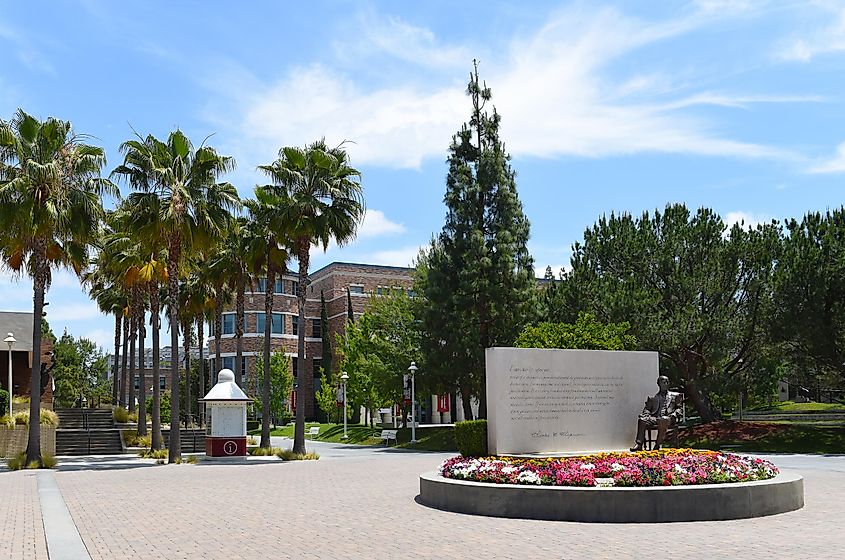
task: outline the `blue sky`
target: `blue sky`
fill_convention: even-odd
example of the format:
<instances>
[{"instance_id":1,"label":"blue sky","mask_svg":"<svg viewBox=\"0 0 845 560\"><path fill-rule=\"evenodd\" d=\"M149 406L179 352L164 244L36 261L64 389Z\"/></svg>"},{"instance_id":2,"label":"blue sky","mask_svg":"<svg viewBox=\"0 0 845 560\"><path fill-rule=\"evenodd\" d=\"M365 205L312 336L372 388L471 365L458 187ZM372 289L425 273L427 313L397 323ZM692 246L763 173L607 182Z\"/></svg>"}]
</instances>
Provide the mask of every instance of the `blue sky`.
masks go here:
<instances>
[{"instance_id":1,"label":"blue sky","mask_svg":"<svg viewBox=\"0 0 845 560\"><path fill-rule=\"evenodd\" d=\"M369 213L357 242L312 255L314 268L335 260L405 265L442 225L446 149L452 135L469 116L469 103L463 93L473 58L477 58L502 120L501 135L513 157L520 196L532 225L530 246L539 276L548 264L558 269L568 263L571 246L601 214L616 211L638 213L676 202L715 208L728 222L781 219L841 205L845 174L845 2L696 1L671 3L535 2L447 2L148 2L132 4L90 1L0 1L0 13L0 118L10 118L18 106L40 117L54 116L69 120L107 150L110 170L121 161L117 146L135 131L162 137L178 126L198 144L204 139L239 162L229 178L246 197L262 179L255 167L273 160L281 145L300 145L324 136L332 144L348 139L353 164L362 170ZM89 336L110 350L113 323L99 314L68 272L55 274L48 316L54 331ZM31 310L31 284L0 272L0 309Z\"/></svg>"}]
</instances>

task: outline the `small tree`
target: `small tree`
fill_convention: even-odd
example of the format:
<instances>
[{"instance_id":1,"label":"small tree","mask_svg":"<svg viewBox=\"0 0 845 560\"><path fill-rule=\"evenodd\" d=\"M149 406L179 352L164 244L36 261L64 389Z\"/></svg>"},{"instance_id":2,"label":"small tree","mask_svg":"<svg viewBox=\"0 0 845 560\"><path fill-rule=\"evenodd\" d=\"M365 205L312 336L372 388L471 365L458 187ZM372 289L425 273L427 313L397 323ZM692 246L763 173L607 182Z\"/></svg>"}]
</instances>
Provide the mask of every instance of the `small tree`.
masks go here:
<instances>
[{"instance_id":1,"label":"small tree","mask_svg":"<svg viewBox=\"0 0 845 560\"><path fill-rule=\"evenodd\" d=\"M289 365L289 359L281 352L276 352L271 355L270 362L270 417L275 428L279 419L285 416L287 402L293 386L293 377ZM256 360L255 373L259 386L263 386L264 372L264 365L263 358L259 356ZM262 406L259 399L258 408Z\"/></svg>"}]
</instances>

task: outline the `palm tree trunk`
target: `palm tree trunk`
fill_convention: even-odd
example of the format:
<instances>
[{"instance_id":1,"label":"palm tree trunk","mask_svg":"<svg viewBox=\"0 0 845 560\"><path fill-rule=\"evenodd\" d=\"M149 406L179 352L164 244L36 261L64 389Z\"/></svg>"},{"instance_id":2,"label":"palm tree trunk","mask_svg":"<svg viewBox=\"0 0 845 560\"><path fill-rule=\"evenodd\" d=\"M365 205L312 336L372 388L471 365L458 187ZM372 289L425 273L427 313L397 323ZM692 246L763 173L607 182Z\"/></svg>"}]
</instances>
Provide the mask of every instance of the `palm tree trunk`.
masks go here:
<instances>
[{"instance_id":1,"label":"palm tree trunk","mask_svg":"<svg viewBox=\"0 0 845 560\"><path fill-rule=\"evenodd\" d=\"M197 395L198 403L198 418L200 427L204 426L204 412L202 409L202 404L200 404L199 399L203 398L208 390L206 386L205 364L203 351L204 327L205 316L201 313L196 320L197 326L198 339L199 361L198 360L199 368L199 391Z\"/></svg>"},{"instance_id":2,"label":"palm tree trunk","mask_svg":"<svg viewBox=\"0 0 845 560\"><path fill-rule=\"evenodd\" d=\"M275 275L272 267L268 266L265 294L265 315L264 336L263 359L262 400L262 431L261 435L260 446L268 448L271 446L269 421L270 419L270 356L273 300L273 296L275 280Z\"/></svg>"},{"instance_id":3,"label":"palm tree trunk","mask_svg":"<svg viewBox=\"0 0 845 560\"><path fill-rule=\"evenodd\" d=\"M133 300L130 315L130 330L129 353L129 379L127 388L128 392L128 411L131 413L135 412L135 388L136 354L137 313L135 305L135 297L134 295L135 289L133 289Z\"/></svg>"},{"instance_id":4,"label":"palm tree trunk","mask_svg":"<svg viewBox=\"0 0 845 560\"><path fill-rule=\"evenodd\" d=\"M171 381L171 416L169 440L169 462L174 462L181 459L180 428L180 416L181 406L179 381L180 383L178 354L179 342L179 315L178 311L179 291L178 268L181 241L175 234L171 239L168 254L168 274L169 290L168 311L171 333L171 361L170 365Z\"/></svg>"},{"instance_id":5,"label":"palm tree trunk","mask_svg":"<svg viewBox=\"0 0 845 560\"><path fill-rule=\"evenodd\" d=\"M217 380L217 374L222 367L221 354L222 324L223 299L222 294L223 289L222 284L218 287L215 299L215 317L214 321L215 349L215 358L214 367L210 373L211 381L211 385L216 384Z\"/></svg>"},{"instance_id":6,"label":"palm tree trunk","mask_svg":"<svg viewBox=\"0 0 845 560\"><path fill-rule=\"evenodd\" d=\"M236 362L235 367L236 381L239 387L244 387L243 380L242 362L243 350L244 314L244 309L245 289L243 275L239 271L238 276L238 283L236 299Z\"/></svg>"},{"instance_id":7,"label":"palm tree trunk","mask_svg":"<svg viewBox=\"0 0 845 560\"><path fill-rule=\"evenodd\" d=\"M119 380L119 370L120 348L122 321L122 313L115 313L115 326L114 349L114 353L112 373L112 406L118 402Z\"/></svg>"},{"instance_id":8,"label":"palm tree trunk","mask_svg":"<svg viewBox=\"0 0 845 560\"><path fill-rule=\"evenodd\" d=\"M152 334L152 355L153 387L152 434L151 449L156 450L161 449L162 445L160 406L160 384L159 380L160 376L160 342L159 344L160 324L159 287L155 282L150 288L150 299Z\"/></svg>"},{"instance_id":9,"label":"palm tree trunk","mask_svg":"<svg viewBox=\"0 0 845 560\"><path fill-rule=\"evenodd\" d=\"M140 316L138 322L138 338L139 342L138 347L138 373L140 381L139 388L139 398L137 424L138 428L137 432L139 436L143 436L147 434L146 390L145 365L145 310L143 306L139 306L139 310Z\"/></svg>"},{"instance_id":10,"label":"palm tree trunk","mask_svg":"<svg viewBox=\"0 0 845 560\"><path fill-rule=\"evenodd\" d=\"M181 326L183 337L184 367L185 373L185 409L186 413L185 426L187 428L193 424L191 416L192 411L191 398L191 382L192 384L190 353L191 320L186 319Z\"/></svg>"},{"instance_id":11,"label":"palm tree trunk","mask_svg":"<svg viewBox=\"0 0 845 560\"><path fill-rule=\"evenodd\" d=\"M299 238L297 242L299 268L298 273L298 317L297 376L296 398L297 406L296 410L293 452L302 454L306 453L304 423L305 425L305 335L306 331L305 310L306 291L308 278L310 240L306 238Z\"/></svg>"},{"instance_id":12,"label":"palm tree trunk","mask_svg":"<svg viewBox=\"0 0 845 560\"><path fill-rule=\"evenodd\" d=\"M41 332L42 317L49 266L46 261L46 246L44 240L39 239L34 252L35 262L35 275L33 283L34 294L33 317L33 344L30 386L30 417L26 458L26 464L35 461L41 464L40 432L41 342L42 337ZM11 386L8 399L12 398Z\"/></svg>"},{"instance_id":13,"label":"palm tree trunk","mask_svg":"<svg viewBox=\"0 0 845 560\"><path fill-rule=\"evenodd\" d=\"M119 406L123 407L126 405L127 397L127 372L128 348L130 323L130 319L124 311L123 316L123 349L121 368Z\"/></svg>"}]
</instances>

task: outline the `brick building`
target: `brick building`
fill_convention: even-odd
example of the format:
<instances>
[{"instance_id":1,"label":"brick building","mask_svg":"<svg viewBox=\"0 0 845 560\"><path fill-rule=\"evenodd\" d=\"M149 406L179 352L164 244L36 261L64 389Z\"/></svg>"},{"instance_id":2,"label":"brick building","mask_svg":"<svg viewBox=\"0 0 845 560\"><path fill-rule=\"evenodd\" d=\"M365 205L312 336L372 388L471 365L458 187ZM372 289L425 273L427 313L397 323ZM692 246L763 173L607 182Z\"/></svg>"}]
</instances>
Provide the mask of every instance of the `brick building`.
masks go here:
<instances>
[{"instance_id":1,"label":"brick building","mask_svg":"<svg viewBox=\"0 0 845 560\"><path fill-rule=\"evenodd\" d=\"M321 292L326 300L329 334L333 343L336 334L344 332L347 318L347 287L351 296L353 312L357 315L363 314L370 294L384 294L396 289L411 293L413 268L334 262L312 273L306 296L305 322L306 336L304 388L306 393L305 412L307 418L314 418L319 412L315 396L318 391L323 343L321 336ZM292 371L296 374L300 357L297 353L298 331L298 278L294 271L276 279L271 330L272 352L283 352L291 358ZM260 280L246 293L243 344L243 367L247 394L256 395L255 359L263 353L265 280ZM212 372L226 367L235 371L236 348L235 331L235 312L234 304L223 312L221 351L221 365L214 364L215 343L212 329L207 341L208 355L212 360Z\"/></svg>"},{"instance_id":2,"label":"brick building","mask_svg":"<svg viewBox=\"0 0 845 560\"><path fill-rule=\"evenodd\" d=\"M33 358L33 312L20 312L0 311L0 342L9 334L13 334L16 341L12 347L12 387L10 393L16 396L30 396L31 370ZM48 369L53 360L53 341L47 337L42 337L40 349L37 353L42 367L42 371ZM0 343L0 388L9 391L8 382L8 361L9 349L6 343ZM45 403L52 403L53 398L52 389L52 380L49 374L43 373L42 380L41 401ZM0 416L4 415L4 411L0 411Z\"/></svg>"}]
</instances>

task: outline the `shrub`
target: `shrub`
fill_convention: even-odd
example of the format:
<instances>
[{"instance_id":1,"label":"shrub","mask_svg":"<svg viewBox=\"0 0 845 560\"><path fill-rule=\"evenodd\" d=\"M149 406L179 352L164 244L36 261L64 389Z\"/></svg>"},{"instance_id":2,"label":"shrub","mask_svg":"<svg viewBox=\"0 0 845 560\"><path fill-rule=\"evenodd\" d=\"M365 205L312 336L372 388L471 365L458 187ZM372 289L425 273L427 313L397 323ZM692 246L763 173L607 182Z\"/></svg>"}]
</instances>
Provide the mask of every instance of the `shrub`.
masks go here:
<instances>
[{"instance_id":1,"label":"shrub","mask_svg":"<svg viewBox=\"0 0 845 560\"><path fill-rule=\"evenodd\" d=\"M15 423L14 418L6 415L0 417L0 426L4 426L9 429L14 429Z\"/></svg>"},{"instance_id":2,"label":"shrub","mask_svg":"<svg viewBox=\"0 0 845 560\"><path fill-rule=\"evenodd\" d=\"M25 395L17 395L19 396L14 396L12 400L13 404L25 404L30 402L30 397Z\"/></svg>"},{"instance_id":3,"label":"shrub","mask_svg":"<svg viewBox=\"0 0 845 560\"><path fill-rule=\"evenodd\" d=\"M581 312L574 324L568 323L553 323L547 322L526 326L515 342L515 347L526 348L552 348L575 349L611 350L636 350L637 343L636 338L627 332L631 329L628 322L604 324L598 321L593 315Z\"/></svg>"},{"instance_id":4,"label":"shrub","mask_svg":"<svg viewBox=\"0 0 845 560\"><path fill-rule=\"evenodd\" d=\"M29 411L21 411L14 414L14 421L16 425L29 425Z\"/></svg>"},{"instance_id":5,"label":"shrub","mask_svg":"<svg viewBox=\"0 0 845 560\"><path fill-rule=\"evenodd\" d=\"M276 455L284 461L307 460L319 460L319 455L313 452L309 453L301 454L295 453L291 450L277 450Z\"/></svg>"},{"instance_id":6,"label":"shrub","mask_svg":"<svg viewBox=\"0 0 845 560\"><path fill-rule=\"evenodd\" d=\"M6 463L8 468L11 470L18 470L22 469L25 464L26 456L24 452L20 453L7 459Z\"/></svg>"},{"instance_id":7,"label":"shrub","mask_svg":"<svg viewBox=\"0 0 845 560\"><path fill-rule=\"evenodd\" d=\"M48 454L42 454L42 468L48 469L52 469L56 467L57 463L55 456Z\"/></svg>"},{"instance_id":8,"label":"shrub","mask_svg":"<svg viewBox=\"0 0 845 560\"><path fill-rule=\"evenodd\" d=\"M256 448L249 449L248 452L250 455L257 456L271 456L276 455L281 452L281 448L265 447L254 447Z\"/></svg>"},{"instance_id":9,"label":"shrub","mask_svg":"<svg viewBox=\"0 0 845 560\"><path fill-rule=\"evenodd\" d=\"M7 391L3 389L0 389L0 411L7 411L9 403L9 395Z\"/></svg>"},{"instance_id":10,"label":"shrub","mask_svg":"<svg viewBox=\"0 0 845 560\"><path fill-rule=\"evenodd\" d=\"M487 441L487 420L473 420L469 421L456 422L454 429L454 438L459 451L464 457L477 457L486 456L488 452Z\"/></svg>"},{"instance_id":11,"label":"shrub","mask_svg":"<svg viewBox=\"0 0 845 560\"><path fill-rule=\"evenodd\" d=\"M185 458L185 462L189 464L197 464L199 461L199 456L195 455L189 455Z\"/></svg>"},{"instance_id":12,"label":"shrub","mask_svg":"<svg viewBox=\"0 0 845 560\"><path fill-rule=\"evenodd\" d=\"M247 440L247 444L249 445L253 445L253 446L258 444L258 440L256 437L252 436L248 436Z\"/></svg>"},{"instance_id":13,"label":"shrub","mask_svg":"<svg viewBox=\"0 0 845 560\"><path fill-rule=\"evenodd\" d=\"M145 450L139 453L140 458L161 459L166 459L168 456L168 449L160 449L158 450Z\"/></svg>"},{"instance_id":14,"label":"shrub","mask_svg":"<svg viewBox=\"0 0 845 560\"><path fill-rule=\"evenodd\" d=\"M140 437L135 430L124 430L122 431L125 444L129 447L145 447L149 448L151 445L151 433Z\"/></svg>"},{"instance_id":15,"label":"shrub","mask_svg":"<svg viewBox=\"0 0 845 560\"><path fill-rule=\"evenodd\" d=\"M129 423L129 413L125 408L118 406L113 409L113 413L114 421L118 423Z\"/></svg>"},{"instance_id":16,"label":"shrub","mask_svg":"<svg viewBox=\"0 0 845 560\"><path fill-rule=\"evenodd\" d=\"M58 416L54 411L46 409L40 409L40 424L44 425L57 427L59 424L59 420Z\"/></svg>"},{"instance_id":17,"label":"shrub","mask_svg":"<svg viewBox=\"0 0 845 560\"><path fill-rule=\"evenodd\" d=\"M160 394L160 421L165 424L169 424L171 419L171 396L170 391L162 391ZM145 402L146 406L146 410L149 418L151 418L153 407L153 400L152 396L148 396Z\"/></svg>"}]
</instances>

